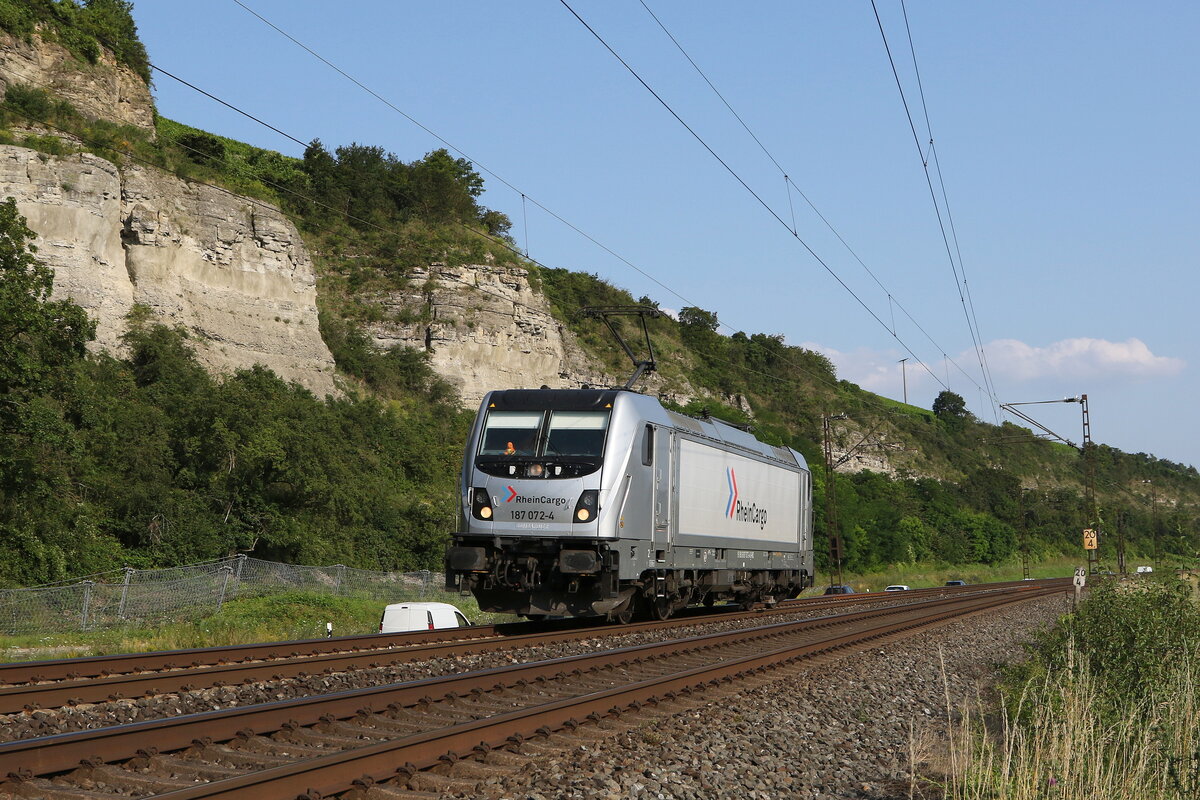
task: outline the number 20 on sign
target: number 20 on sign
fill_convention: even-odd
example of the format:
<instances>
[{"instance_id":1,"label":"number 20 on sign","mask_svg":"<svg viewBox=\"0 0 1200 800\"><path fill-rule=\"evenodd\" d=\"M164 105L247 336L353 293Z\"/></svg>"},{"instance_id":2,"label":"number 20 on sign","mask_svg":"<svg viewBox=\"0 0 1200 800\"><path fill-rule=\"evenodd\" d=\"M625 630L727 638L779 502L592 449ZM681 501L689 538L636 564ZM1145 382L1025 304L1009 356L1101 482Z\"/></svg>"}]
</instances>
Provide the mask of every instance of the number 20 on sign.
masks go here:
<instances>
[{"instance_id":1,"label":"number 20 on sign","mask_svg":"<svg viewBox=\"0 0 1200 800\"><path fill-rule=\"evenodd\" d=\"M1094 550L1098 548L1097 537L1097 532L1093 529L1083 529L1083 547L1087 550Z\"/></svg>"}]
</instances>

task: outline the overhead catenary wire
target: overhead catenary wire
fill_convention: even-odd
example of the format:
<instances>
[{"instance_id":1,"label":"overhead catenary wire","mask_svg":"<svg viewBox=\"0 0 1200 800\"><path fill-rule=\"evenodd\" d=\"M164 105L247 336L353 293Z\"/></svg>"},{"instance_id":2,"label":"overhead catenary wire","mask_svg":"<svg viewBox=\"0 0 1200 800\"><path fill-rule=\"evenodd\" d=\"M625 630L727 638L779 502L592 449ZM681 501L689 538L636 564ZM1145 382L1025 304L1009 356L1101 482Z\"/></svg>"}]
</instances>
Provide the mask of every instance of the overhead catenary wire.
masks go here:
<instances>
[{"instance_id":1,"label":"overhead catenary wire","mask_svg":"<svg viewBox=\"0 0 1200 800\"><path fill-rule=\"evenodd\" d=\"M950 238L930 172L928 158L921 146L921 141L883 25L876 1L871 0L871 4L884 47L906 116L922 165L946 253L949 261L965 319L972 338L981 375L988 388L994 415L998 424L997 398L984 362L981 343L973 320L967 305L963 288L965 277L960 278L960 266L956 261L951 247ZM933 136L930 130L929 137L932 149ZM926 118L928 122L928 115L926 106ZM913 54L915 64L915 48ZM922 90L922 103L924 98Z\"/></svg>"},{"instance_id":2,"label":"overhead catenary wire","mask_svg":"<svg viewBox=\"0 0 1200 800\"><path fill-rule=\"evenodd\" d=\"M11 107L8 111L29 121L57 131L90 146L120 154L140 164L171 172L169 168L141 156L129 149L123 149L79 135L47 120L40 119ZM241 194L220 185L194 177L187 177L186 181L206 187L281 215L293 222L330 233L340 233L332 228L319 225L267 202ZM311 196L266 179L258 178L266 186L291 195L350 220L384 232L390 230L372 221L360 218L343 209L333 207ZM798 386L792 378L772 374L709 352L705 358L725 364L744 373L768 379L774 382ZM455 283L537 314L545 313L545 309L536 307L480 286L476 282L455 279ZM840 384L785 357L786 362L799 373L832 390L840 390ZM510 242L459 222L459 226L471 233L490 240L518 256L523 256L521 250ZM866 394L863 399L864 405L875 407L881 414L893 414L899 412ZM206 155L203 151L176 140L175 146L197 155ZM536 259L526 256L527 261L545 269L552 268ZM224 101L219 101L251 119L257 118ZM0 66L0 72L4 72L15 78L19 76ZM36 87L52 94L50 87ZM284 133L290 140L300 140ZM202 92L207 96L218 99L208 93ZM275 130L273 126L261 123Z\"/></svg>"},{"instance_id":3,"label":"overhead catenary wire","mask_svg":"<svg viewBox=\"0 0 1200 800\"><path fill-rule=\"evenodd\" d=\"M650 274L559 215L532 197L523 192L512 183L469 155L446 139L427 127L323 56L291 35L240 0L233 0L237 5L344 77L436 139L450 149L458 153L517 194L524 194L527 200L601 249L691 306L699 306L695 302L685 297ZM886 331L892 332L877 314L798 236L794 235L798 242L804 246L809 252L834 278ZM893 333L893 337L902 348L929 374L932 379L944 388L948 389L949 385L941 380L917 354L898 336ZM755 193L753 189L742 181L744 187L786 228L786 224L778 214ZM964 371L957 363L952 361L956 369L962 372L966 378L974 383L974 378ZM735 327L727 323L721 325L731 331L736 331ZM929 334L921 329L927 338ZM730 173L738 177L731 169ZM713 152L714 157L720 158Z\"/></svg>"},{"instance_id":4,"label":"overhead catenary wire","mask_svg":"<svg viewBox=\"0 0 1200 800\"><path fill-rule=\"evenodd\" d=\"M791 178L772 153L742 117L704 72L679 41L660 18L646 4L646 0L638 0L674 45L713 92L720 100L754 141L784 178L784 182L787 193L787 208L791 212L792 226L792 235L797 235L796 218L796 211L792 205L792 187L794 189L821 221L846 249L881 290L888 295L888 305L896 304L909 320L934 347L938 351L945 357L946 349L932 337L900 301L896 300L892 290L888 289L877 275L854 250L842 235L809 197ZM950 359L956 369L970 379L971 375L966 372L957 361ZM888 331L894 338L896 335L895 316L893 312L892 325Z\"/></svg>"},{"instance_id":5,"label":"overhead catenary wire","mask_svg":"<svg viewBox=\"0 0 1200 800\"><path fill-rule=\"evenodd\" d=\"M985 381L992 390L993 412L997 414L995 404L997 399L995 385L988 362L986 348L982 343L982 335L966 275L966 270L941 167L933 135L928 106L923 86L905 0L900 0L913 66L929 138L929 153L924 160L932 158L946 212L951 234L963 279L963 287L966 294L970 316L980 340L980 352ZM999 422L998 413L995 421Z\"/></svg>"},{"instance_id":6,"label":"overhead catenary wire","mask_svg":"<svg viewBox=\"0 0 1200 800\"><path fill-rule=\"evenodd\" d=\"M888 296L890 309L893 302L946 360L945 348L935 340L883 283L873 270L869 267L803 190L797 186L783 167L745 120L733 107L665 24L650 8L644 0L639 0L642 6L685 58L782 175L785 182L791 220L791 233L798 235L791 193L793 187L810 208L884 293ZM974 380L954 359L949 359L956 369L969 379ZM897 332L893 311L891 328L887 330L895 337ZM944 386L949 389L948 382Z\"/></svg>"},{"instance_id":7,"label":"overhead catenary wire","mask_svg":"<svg viewBox=\"0 0 1200 800\"><path fill-rule=\"evenodd\" d=\"M8 110L34 123L44 125L100 149L116 152L145 165L161 169L162 166L133 152L80 136L46 120L42 120L14 109ZM240 194L217 184L195 178L187 178L187 180L280 214L296 223L302 224L332 233L339 233L333 229L317 225L266 202ZM727 365L744 373L764 378L777 383L798 386L793 378L772 374L708 352L707 358ZM264 179L264 184L337 213L347 218L386 232L387 228L355 216L344 210L336 209L310 196ZM514 306L538 313L545 313L545 309L532 306L480 286L474 281L454 280L467 288L494 297ZM785 356L785 361L798 372L835 391L841 388L839 382L807 369ZM488 239L520 256L522 252L510 242L459 222L458 224L469 232ZM864 406L873 407L884 417L901 413L865 393L862 398ZM203 151L176 141L173 145L203 156ZM531 263L546 269L551 268L534 258L527 258ZM1 66L0 70L16 76ZM37 87L49 92L47 87ZM295 141L300 141L294 137L287 136ZM261 123L275 130L273 126Z\"/></svg>"},{"instance_id":8,"label":"overhead catenary wire","mask_svg":"<svg viewBox=\"0 0 1200 800\"><path fill-rule=\"evenodd\" d=\"M528 195L512 183L410 115L359 80L294 37L240 0L232 0L238 6L336 72L451 150L468 160L475 166L567 227L672 295L692 306L700 305L685 297L624 257L614 251L534 198Z\"/></svg>"},{"instance_id":9,"label":"overhead catenary wire","mask_svg":"<svg viewBox=\"0 0 1200 800\"><path fill-rule=\"evenodd\" d=\"M692 136L781 226L790 233L793 237L828 274L851 295L860 306L882 327L892 333L887 324L845 281L835 270L813 250L803 238L792 232L787 223L704 139L647 82L642 76L627 63L605 39L564 0L559 1L584 27ZM948 390L948 387L902 338L893 333L893 337L900 345L934 380Z\"/></svg>"}]
</instances>

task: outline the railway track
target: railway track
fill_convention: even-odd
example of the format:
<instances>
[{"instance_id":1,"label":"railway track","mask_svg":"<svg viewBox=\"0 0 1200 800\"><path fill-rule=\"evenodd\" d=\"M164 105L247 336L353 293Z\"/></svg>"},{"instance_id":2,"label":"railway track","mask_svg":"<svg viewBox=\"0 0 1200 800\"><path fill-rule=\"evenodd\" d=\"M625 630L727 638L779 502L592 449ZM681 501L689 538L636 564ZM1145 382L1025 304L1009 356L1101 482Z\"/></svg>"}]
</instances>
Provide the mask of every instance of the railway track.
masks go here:
<instances>
[{"instance_id":1,"label":"railway track","mask_svg":"<svg viewBox=\"0 0 1200 800\"><path fill-rule=\"evenodd\" d=\"M445 630L238 646L0 665L0 690L0 714L149 696L206 688L392 666L417 661L540 646L547 643L666 630L713 621L762 620L803 611L850 608L864 603L909 602L925 596L974 592L939 588L890 595L866 594L786 601L771 609L695 613L668 620L617 626L563 622L509 624ZM967 590L993 590L1014 584L994 584Z\"/></svg>"},{"instance_id":2,"label":"railway track","mask_svg":"<svg viewBox=\"0 0 1200 800\"><path fill-rule=\"evenodd\" d=\"M969 615L1062 591L1061 585L1022 585L986 592L964 592L801 621L773 621L757 627L424 680L0 744L0 798L95 800L120 796L197 800L201 798L323 797L346 792L363 799L411 797L407 792L437 783L425 770L439 765L477 775L502 766L506 756L496 748L523 748L528 739L583 725L598 725L642 706L686 695L704 699L725 682L818 656L869 646Z\"/></svg>"}]
</instances>

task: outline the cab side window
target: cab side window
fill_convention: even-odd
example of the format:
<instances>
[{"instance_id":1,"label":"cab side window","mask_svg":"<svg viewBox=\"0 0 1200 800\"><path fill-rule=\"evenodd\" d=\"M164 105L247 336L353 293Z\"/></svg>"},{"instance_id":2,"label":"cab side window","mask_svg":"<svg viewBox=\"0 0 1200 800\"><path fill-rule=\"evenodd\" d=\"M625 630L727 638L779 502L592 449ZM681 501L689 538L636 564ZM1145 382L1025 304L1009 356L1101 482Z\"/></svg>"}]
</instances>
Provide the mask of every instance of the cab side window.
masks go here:
<instances>
[{"instance_id":1,"label":"cab side window","mask_svg":"<svg viewBox=\"0 0 1200 800\"><path fill-rule=\"evenodd\" d=\"M651 425L646 425L644 431L642 443L642 464L650 467L653 463L654 441L654 427Z\"/></svg>"}]
</instances>

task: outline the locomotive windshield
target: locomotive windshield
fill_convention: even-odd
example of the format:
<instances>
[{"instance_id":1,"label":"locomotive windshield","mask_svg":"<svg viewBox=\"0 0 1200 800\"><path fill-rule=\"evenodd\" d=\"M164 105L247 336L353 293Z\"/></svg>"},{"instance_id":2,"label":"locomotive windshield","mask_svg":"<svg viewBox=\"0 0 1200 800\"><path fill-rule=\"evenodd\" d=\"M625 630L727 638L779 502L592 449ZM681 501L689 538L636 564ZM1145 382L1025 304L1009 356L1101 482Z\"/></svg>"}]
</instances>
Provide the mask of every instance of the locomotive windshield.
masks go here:
<instances>
[{"instance_id":1,"label":"locomotive windshield","mask_svg":"<svg viewBox=\"0 0 1200 800\"><path fill-rule=\"evenodd\" d=\"M543 419L543 412L525 412L491 411L488 416L481 440L480 455L532 456L536 454L537 441Z\"/></svg>"},{"instance_id":2,"label":"locomotive windshield","mask_svg":"<svg viewBox=\"0 0 1200 800\"><path fill-rule=\"evenodd\" d=\"M544 450L544 455L583 456L599 458L602 454L608 419L608 412L551 411Z\"/></svg>"},{"instance_id":3,"label":"locomotive windshield","mask_svg":"<svg viewBox=\"0 0 1200 800\"><path fill-rule=\"evenodd\" d=\"M493 409L488 412L480 439L477 466L488 474L530 477L574 477L595 471L600 466L609 419L609 411L504 411Z\"/></svg>"}]
</instances>

